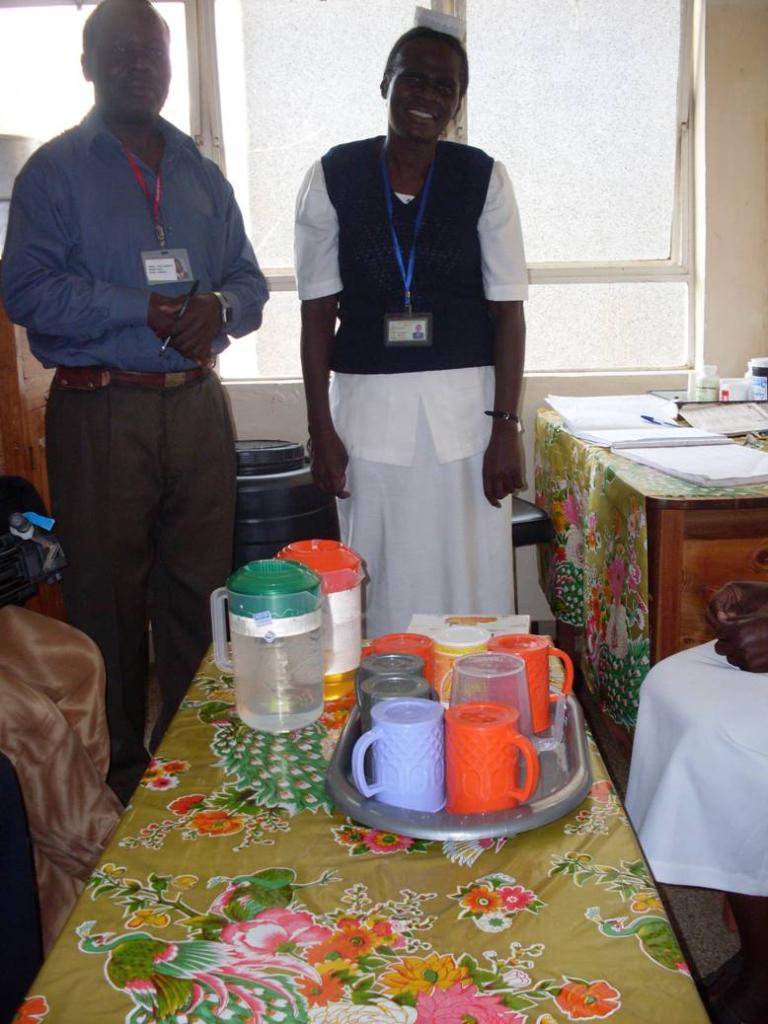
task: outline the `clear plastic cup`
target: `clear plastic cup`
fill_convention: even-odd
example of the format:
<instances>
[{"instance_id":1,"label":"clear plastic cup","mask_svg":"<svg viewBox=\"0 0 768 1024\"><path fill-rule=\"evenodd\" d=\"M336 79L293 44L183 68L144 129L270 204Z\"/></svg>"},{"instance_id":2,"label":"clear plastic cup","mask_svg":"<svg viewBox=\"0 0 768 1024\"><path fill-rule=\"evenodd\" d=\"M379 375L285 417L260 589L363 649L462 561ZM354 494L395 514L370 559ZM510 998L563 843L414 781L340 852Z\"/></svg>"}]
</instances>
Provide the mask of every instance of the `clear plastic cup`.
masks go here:
<instances>
[{"instance_id":1,"label":"clear plastic cup","mask_svg":"<svg viewBox=\"0 0 768 1024\"><path fill-rule=\"evenodd\" d=\"M532 736L532 725L530 701L525 662L517 656L505 653L485 652L460 656L453 665L453 682L450 701L450 707L466 704L501 705L514 708L518 712L517 731L527 737Z\"/></svg>"}]
</instances>

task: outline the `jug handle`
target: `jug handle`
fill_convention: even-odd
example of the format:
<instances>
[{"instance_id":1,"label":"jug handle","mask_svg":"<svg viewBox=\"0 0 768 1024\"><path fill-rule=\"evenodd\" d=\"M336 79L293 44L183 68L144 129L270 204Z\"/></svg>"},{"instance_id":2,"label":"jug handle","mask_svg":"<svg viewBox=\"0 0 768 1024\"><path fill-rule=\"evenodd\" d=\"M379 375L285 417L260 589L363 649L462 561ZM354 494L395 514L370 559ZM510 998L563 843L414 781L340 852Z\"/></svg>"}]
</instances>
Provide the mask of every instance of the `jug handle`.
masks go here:
<instances>
[{"instance_id":1,"label":"jug handle","mask_svg":"<svg viewBox=\"0 0 768 1024\"><path fill-rule=\"evenodd\" d=\"M352 753L352 776L355 785L362 795L370 798L383 789L383 785L370 785L365 777L364 758L367 750L380 735L374 727L359 737L354 746Z\"/></svg>"},{"instance_id":2,"label":"jug handle","mask_svg":"<svg viewBox=\"0 0 768 1024\"><path fill-rule=\"evenodd\" d=\"M522 803L528 801L533 794L538 784L540 768L538 756L531 741L519 734L515 734L512 738L513 745L517 747L522 754L525 764L525 781L522 787L513 789L512 796Z\"/></svg>"},{"instance_id":3,"label":"jug handle","mask_svg":"<svg viewBox=\"0 0 768 1024\"><path fill-rule=\"evenodd\" d=\"M227 587L221 587L213 591L210 598L210 604L215 664L224 673L233 673L233 664L229 655L229 646L226 639L225 605L227 600Z\"/></svg>"}]
</instances>

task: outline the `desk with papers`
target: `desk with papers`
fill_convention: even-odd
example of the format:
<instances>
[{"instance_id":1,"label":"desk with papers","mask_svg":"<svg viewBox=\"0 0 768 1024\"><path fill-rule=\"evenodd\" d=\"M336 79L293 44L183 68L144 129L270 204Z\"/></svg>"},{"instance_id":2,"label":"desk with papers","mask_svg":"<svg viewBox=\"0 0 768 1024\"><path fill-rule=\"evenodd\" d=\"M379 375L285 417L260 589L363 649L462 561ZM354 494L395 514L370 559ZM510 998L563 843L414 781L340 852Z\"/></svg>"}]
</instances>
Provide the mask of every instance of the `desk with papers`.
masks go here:
<instances>
[{"instance_id":1,"label":"desk with papers","mask_svg":"<svg viewBox=\"0 0 768 1024\"><path fill-rule=\"evenodd\" d=\"M541 551L540 581L558 622L561 645L569 632L581 648L580 661L586 683L613 721L628 730L634 726L639 688L651 664L676 651L709 640L705 617L706 604L714 590L729 579L768 579L768 483L729 487L703 487L627 460L621 454L574 437L564 429L562 418L552 410L540 410L535 420L535 501L549 512L556 532L552 543Z\"/></svg>"}]
</instances>

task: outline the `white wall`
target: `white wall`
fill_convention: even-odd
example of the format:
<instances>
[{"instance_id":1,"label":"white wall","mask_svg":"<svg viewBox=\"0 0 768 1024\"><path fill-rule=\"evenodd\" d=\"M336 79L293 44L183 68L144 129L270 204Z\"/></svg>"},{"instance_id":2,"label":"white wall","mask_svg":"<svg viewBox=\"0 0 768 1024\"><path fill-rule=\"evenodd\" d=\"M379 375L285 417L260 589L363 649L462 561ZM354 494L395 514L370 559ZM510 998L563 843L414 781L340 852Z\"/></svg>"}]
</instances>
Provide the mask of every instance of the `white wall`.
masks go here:
<instances>
[{"instance_id":1,"label":"white wall","mask_svg":"<svg viewBox=\"0 0 768 1024\"><path fill-rule=\"evenodd\" d=\"M705 0L702 10L705 46L698 87L695 130L697 161L698 344L702 362L715 363L723 376L741 376L750 357L768 353L768 0ZM280 438L306 442L306 423L303 390L299 382L228 385L239 438ZM617 394L686 386L685 373L527 375L522 407L528 488L522 496L531 497L533 484L533 422L536 409L542 406L546 393ZM539 586L533 549L522 549L518 554L518 609L539 619L552 617Z\"/></svg>"}]
</instances>

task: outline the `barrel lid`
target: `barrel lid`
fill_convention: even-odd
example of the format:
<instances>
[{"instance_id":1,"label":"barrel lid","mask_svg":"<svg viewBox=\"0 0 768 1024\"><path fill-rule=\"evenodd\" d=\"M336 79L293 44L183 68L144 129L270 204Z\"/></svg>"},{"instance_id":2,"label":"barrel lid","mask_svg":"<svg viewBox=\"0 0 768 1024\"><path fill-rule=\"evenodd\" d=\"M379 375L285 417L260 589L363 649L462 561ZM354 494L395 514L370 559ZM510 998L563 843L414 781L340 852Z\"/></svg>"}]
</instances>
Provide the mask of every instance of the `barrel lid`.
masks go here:
<instances>
[{"instance_id":1,"label":"barrel lid","mask_svg":"<svg viewBox=\"0 0 768 1024\"><path fill-rule=\"evenodd\" d=\"M296 562L274 559L265 559L250 562L236 570L227 580L227 588L231 593L256 597L260 596L271 597L292 595L303 592L319 595L321 581L319 576L309 568Z\"/></svg>"},{"instance_id":2,"label":"barrel lid","mask_svg":"<svg viewBox=\"0 0 768 1024\"><path fill-rule=\"evenodd\" d=\"M305 463L304 448L302 444L290 441L261 439L236 441L237 476L257 476L291 471L303 467Z\"/></svg>"}]
</instances>

